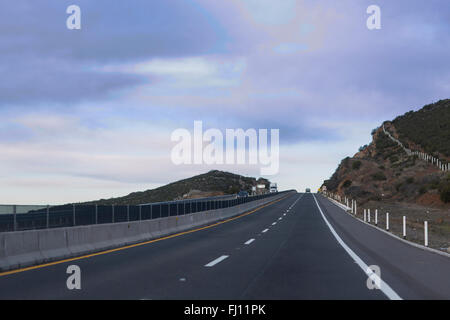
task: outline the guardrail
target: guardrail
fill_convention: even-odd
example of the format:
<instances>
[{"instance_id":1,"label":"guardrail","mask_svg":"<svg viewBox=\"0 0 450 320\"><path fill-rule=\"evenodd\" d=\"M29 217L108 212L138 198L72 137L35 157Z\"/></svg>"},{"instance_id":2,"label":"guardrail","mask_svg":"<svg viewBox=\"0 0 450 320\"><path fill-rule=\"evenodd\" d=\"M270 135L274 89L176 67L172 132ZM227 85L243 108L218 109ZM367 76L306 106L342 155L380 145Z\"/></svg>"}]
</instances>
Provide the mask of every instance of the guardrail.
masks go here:
<instances>
[{"instance_id":1,"label":"guardrail","mask_svg":"<svg viewBox=\"0 0 450 320\"><path fill-rule=\"evenodd\" d=\"M226 196L196 199L154 203L139 205L79 205L75 204L52 206L29 206L31 210L25 210L20 206L13 205L7 206L2 206L3 211L7 210L6 207L9 207L10 213L6 213L0 214L0 232L6 232L80 226L134 221L147 220L173 216L179 216L199 212L227 208L262 199L275 194L269 194L250 196L246 197ZM290 191L285 191L277 194L279 194Z\"/></svg>"}]
</instances>

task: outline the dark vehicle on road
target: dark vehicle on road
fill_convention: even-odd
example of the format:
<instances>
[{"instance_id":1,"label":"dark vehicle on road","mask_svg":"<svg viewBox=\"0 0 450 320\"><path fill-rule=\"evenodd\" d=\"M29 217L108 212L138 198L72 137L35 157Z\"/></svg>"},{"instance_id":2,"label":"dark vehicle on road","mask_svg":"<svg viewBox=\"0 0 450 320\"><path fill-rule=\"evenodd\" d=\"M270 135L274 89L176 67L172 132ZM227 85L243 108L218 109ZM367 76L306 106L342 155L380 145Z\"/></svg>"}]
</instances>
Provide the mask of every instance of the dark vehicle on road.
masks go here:
<instances>
[{"instance_id":1,"label":"dark vehicle on road","mask_svg":"<svg viewBox=\"0 0 450 320\"><path fill-rule=\"evenodd\" d=\"M306 188L306 193L310 193L311 192L310 188Z\"/></svg>"},{"instance_id":2,"label":"dark vehicle on road","mask_svg":"<svg viewBox=\"0 0 450 320\"><path fill-rule=\"evenodd\" d=\"M248 195L249 195L247 191L240 191L237 196L240 197L248 197Z\"/></svg>"}]
</instances>

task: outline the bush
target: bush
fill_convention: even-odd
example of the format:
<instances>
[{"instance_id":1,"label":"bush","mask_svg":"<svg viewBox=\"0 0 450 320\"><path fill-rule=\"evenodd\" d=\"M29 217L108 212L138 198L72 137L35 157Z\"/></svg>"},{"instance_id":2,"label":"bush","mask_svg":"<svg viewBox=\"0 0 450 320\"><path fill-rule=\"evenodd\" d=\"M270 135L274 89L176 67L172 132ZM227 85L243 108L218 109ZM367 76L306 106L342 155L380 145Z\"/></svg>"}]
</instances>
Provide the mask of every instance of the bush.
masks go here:
<instances>
[{"instance_id":1,"label":"bush","mask_svg":"<svg viewBox=\"0 0 450 320\"><path fill-rule=\"evenodd\" d=\"M421 193L421 195L427 192L427 187L426 186L422 186L421 188L420 186L419 193L420 195Z\"/></svg>"},{"instance_id":2,"label":"bush","mask_svg":"<svg viewBox=\"0 0 450 320\"><path fill-rule=\"evenodd\" d=\"M436 180L436 181L431 182L429 185L430 189L438 189L440 185L439 181Z\"/></svg>"},{"instance_id":3,"label":"bush","mask_svg":"<svg viewBox=\"0 0 450 320\"><path fill-rule=\"evenodd\" d=\"M438 190L439 191L441 200L445 203L449 203L450 201L450 175L448 175L440 184Z\"/></svg>"},{"instance_id":4,"label":"bush","mask_svg":"<svg viewBox=\"0 0 450 320\"><path fill-rule=\"evenodd\" d=\"M440 196L441 200L445 203L449 203L450 201L450 183L445 186L441 188L440 192Z\"/></svg>"},{"instance_id":5,"label":"bush","mask_svg":"<svg viewBox=\"0 0 450 320\"><path fill-rule=\"evenodd\" d=\"M387 180L387 179L383 172L378 172L374 174L373 173L372 178L377 181Z\"/></svg>"},{"instance_id":6,"label":"bush","mask_svg":"<svg viewBox=\"0 0 450 320\"><path fill-rule=\"evenodd\" d=\"M393 155L389 157L390 162L393 163L398 161L399 160L398 156L394 155Z\"/></svg>"},{"instance_id":7,"label":"bush","mask_svg":"<svg viewBox=\"0 0 450 320\"><path fill-rule=\"evenodd\" d=\"M356 170L360 169L361 165L361 161L358 160L352 163L352 169Z\"/></svg>"},{"instance_id":8,"label":"bush","mask_svg":"<svg viewBox=\"0 0 450 320\"><path fill-rule=\"evenodd\" d=\"M352 181L351 180L347 180L343 183L343 187L346 188L350 187L352 183Z\"/></svg>"},{"instance_id":9,"label":"bush","mask_svg":"<svg viewBox=\"0 0 450 320\"><path fill-rule=\"evenodd\" d=\"M382 152L387 149L390 148L396 148L397 146L397 144L392 141L387 135L381 134L383 135L378 135L375 141L376 149L378 152Z\"/></svg>"},{"instance_id":10,"label":"bush","mask_svg":"<svg viewBox=\"0 0 450 320\"><path fill-rule=\"evenodd\" d=\"M409 177L404 181L408 184L410 184L414 182L414 178L413 177Z\"/></svg>"}]
</instances>

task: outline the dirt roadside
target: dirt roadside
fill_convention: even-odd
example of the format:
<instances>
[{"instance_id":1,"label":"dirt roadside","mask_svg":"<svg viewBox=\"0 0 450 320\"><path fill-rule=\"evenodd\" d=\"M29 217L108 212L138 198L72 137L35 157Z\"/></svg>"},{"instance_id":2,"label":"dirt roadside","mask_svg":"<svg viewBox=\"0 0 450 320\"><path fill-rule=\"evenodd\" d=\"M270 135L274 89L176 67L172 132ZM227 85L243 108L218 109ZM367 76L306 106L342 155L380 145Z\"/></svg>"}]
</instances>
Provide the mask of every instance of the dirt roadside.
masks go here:
<instances>
[{"instance_id":1,"label":"dirt roadside","mask_svg":"<svg viewBox=\"0 0 450 320\"><path fill-rule=\"evenodd\" d=\"M406 216L406 239L424 245L424 221L428 221L428 239L429 247L450 253L450 211L445 209L440 209L427 207L416 204L396 202L389 202L369 201L358 208L358 217L362 218L364 213L364 209L370 209L371 217L371 224L375 224L375 210L378 210L378 226L386 230L386 213L389 212L389 231L398 236L402 236L403 228L402 226L403 216Z\"/></svg>"}]
</instances>

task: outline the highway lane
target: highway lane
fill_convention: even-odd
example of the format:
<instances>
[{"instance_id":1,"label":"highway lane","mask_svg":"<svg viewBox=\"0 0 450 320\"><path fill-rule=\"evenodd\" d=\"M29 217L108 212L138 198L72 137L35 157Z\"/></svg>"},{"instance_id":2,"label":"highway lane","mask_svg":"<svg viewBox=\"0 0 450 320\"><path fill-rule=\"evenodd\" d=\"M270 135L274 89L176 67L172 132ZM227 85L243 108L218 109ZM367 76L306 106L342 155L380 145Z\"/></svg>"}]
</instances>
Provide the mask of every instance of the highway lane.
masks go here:
<instances>
[{"instance_id":1,"label":"highway lane","mask_svg":"<svg viewBox=\"0 0 450 320\"><path fill-rule=\"evenodd\" d=\"M381 278L387 282L403 299L450 299L450 258L412 246L356 219L326 199L322 196L316 196L326 217L333 226L345 243L349 244L355 253L368 264L380 266Z\"/></svg>"},{"instance_id":2,"label":"highway lane","mask_svg":"<svg viewBox=\"0 0 450 320\"><path fill-rule=\"evenodd\" d=\"M338 242L323 219L312 194L295 194L241 218L199 231L144 245L106 254L8 275L0 276L0 299L387 299L386 295L379 290L369 290L366 285L367 276ZM337 232L343 235L349 246L359 248L345 233L345 226L335 222L335 215L341 215L340 209L319 197L318 200L325 214L336 226ZM67 267L74 264L81 268L81 290L70 290L66 289ZM389 276L387 281L397 282ZM356 253L368 258L355 249Z\"/></svg>"}]
</instances>

